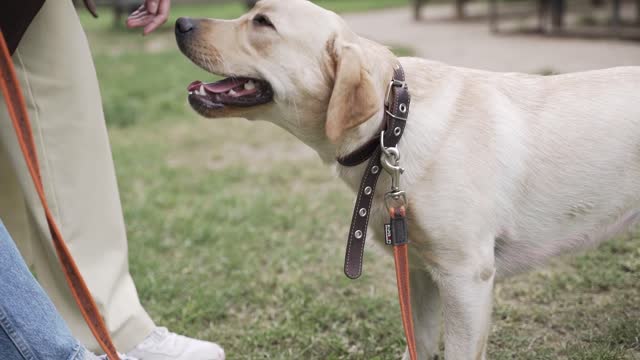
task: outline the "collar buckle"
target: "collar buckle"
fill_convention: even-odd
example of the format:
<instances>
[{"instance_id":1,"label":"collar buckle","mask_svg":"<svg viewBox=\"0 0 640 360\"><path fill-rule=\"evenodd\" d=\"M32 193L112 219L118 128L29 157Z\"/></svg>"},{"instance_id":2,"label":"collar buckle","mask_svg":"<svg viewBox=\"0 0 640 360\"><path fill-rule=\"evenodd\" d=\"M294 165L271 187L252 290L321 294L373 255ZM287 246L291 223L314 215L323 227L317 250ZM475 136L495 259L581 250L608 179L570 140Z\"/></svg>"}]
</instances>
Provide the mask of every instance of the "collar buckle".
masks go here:
<instances>
[{"instance_id":1,"label":"collar buckle","mask_svg":"<svg viewBox=\"0 0 640 360\"><path fill-rule=\"evenodd\" d=\"M387 87L384 103L385 106L388 107L390 103L391 93L393 87L404 87L406 83L404 82L406 81L401 81L396 79L392 79L389 83Z\"/></svg>"}]
</instances>

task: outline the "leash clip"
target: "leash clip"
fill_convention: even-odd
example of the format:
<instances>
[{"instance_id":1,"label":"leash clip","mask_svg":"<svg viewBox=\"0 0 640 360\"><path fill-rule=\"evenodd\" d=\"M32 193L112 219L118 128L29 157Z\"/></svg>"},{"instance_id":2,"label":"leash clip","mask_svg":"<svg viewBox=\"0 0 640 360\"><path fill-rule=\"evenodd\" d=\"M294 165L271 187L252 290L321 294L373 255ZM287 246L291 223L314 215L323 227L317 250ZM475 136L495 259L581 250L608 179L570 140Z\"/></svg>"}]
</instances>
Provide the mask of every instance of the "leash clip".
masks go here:
<instances>
[{"instance_id":1,"label":"leash clip","mask_svg":"<svg viewBox=\"0 0 640 360\"><path fill-rule=\"evenodd\" d=\"M380 138L380 145L382 150L381 159L381 164L383 168L391 177L391 190L385 194L385 198L384 199L387 210L395 209L403 207L406 207L407 203L406 193L400 189L400 176L404 173L404 169L400 165L400 160L401 156L398 147L386 147L384 144L384 138L385 132L382 130Z\"/></svg>"},{"instance_id":2,"label":"leash clip","mask_svg":"<svg viewBox=\"0 0 640 360\"><path fill-rule=\"evenodd\" d=\"M382 130L380 138L380 145L382 150L381 159L381 164L384 170L390 175L392 180L391 191L395 192L400 190L400 175L404 173L404 169L400 165L400 150L396 147L384 147L384 136L385 132Z\"/></svg>"}]
</instances>

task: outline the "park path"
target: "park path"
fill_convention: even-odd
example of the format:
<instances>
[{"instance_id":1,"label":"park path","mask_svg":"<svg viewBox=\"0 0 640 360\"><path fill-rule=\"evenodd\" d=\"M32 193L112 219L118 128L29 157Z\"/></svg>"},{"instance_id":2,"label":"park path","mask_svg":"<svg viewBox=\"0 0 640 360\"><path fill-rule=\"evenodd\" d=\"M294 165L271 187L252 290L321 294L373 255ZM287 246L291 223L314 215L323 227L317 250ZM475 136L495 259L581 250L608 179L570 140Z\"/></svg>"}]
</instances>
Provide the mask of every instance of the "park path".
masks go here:
<instances>
[{"instance_id":1,"label":"park path","mask_svg":"<svg viewBox=\"0 0 640 360\"><path fill-rule=\"evenodd\" d=\"M409 7L344 15L345 19L358 34L391 46L405 46L413 49L418 56L454 65L496 71L537 73L548 72L561 73L596 69L626 65L640 65L640 43L615 40L601 40L545 37L538 35L492 34L489 29L488 21L482 17L475 20L459 21L451 20L453 5L426 5L423 10L423 21L414 22ZM471 4L468 12L472 15L486 13L486 4Z\"/></svg>"}]
</instances>

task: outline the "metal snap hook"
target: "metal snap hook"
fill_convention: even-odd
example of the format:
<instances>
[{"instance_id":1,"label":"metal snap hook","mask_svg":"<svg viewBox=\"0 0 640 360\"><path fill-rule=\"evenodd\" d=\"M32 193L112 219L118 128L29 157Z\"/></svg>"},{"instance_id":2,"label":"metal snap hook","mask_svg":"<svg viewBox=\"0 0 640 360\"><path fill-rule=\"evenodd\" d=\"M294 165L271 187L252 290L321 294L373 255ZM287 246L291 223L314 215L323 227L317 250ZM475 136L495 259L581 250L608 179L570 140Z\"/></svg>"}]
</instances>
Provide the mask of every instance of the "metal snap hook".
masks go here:
<instances>
[{"instance_id":1,"label":"metal snap hook","mask_svg":"<svg viewBox=\"0 0 640 360\"><path fill-rule=\"evenodd\" d=\"M380 146L384 154L388 157L393 157L395 158L395 162L399 162L400 158L400 153L397 147L386 147L384 143L385 130L381 131L380 140Z\"/></svg>"}]
</instances>

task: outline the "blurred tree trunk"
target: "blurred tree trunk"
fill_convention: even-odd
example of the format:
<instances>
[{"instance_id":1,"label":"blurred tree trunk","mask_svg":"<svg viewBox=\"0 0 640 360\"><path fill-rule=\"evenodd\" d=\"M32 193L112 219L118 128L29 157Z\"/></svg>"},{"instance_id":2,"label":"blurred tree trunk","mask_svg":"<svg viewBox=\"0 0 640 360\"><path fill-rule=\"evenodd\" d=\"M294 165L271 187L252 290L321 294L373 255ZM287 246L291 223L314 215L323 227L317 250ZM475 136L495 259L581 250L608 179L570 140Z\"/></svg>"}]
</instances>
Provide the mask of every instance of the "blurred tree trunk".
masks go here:
<instances>
[{"instance_id":1,"label":"blurred tree trunk","mask_svg":"<svg viewBox=\"0 0 640 360\"><path fill-rule=\"evenodd\" d=\"M611 23L613 28L617 30L620 26L621 22L621 14L620 16L621 8L621 1L619 0L613 0L612 3L612 10Z\"/></svg>"},{"instance_id":2,"label":"blurred tree trunk","mask_svg":"<svg viewBox=\"0 0 640 360\"><path fill-rule=\"evenodd\" d=\"M122 17L124 10L125 5L123 0L114 0L113 5L114 17L114 21L113 25L115 29L116 28L119 27L122 23Z\"/></svg>"},{"instance_id":3,"label":"blurred tree trunk","mask_svg":"<svg viewBox=\"0 0 640 360\"><path fill-rule=\"evenodd\" d=\"M550 0L538 0L538 30L541 34L545 32L547 27L548 17L550 9Z\"/></svg>"},{"instance_id":4,"label":"blurred tree trunk","mask_svg":"<svg viewBox=\"0 0 640 360\"><path fill-rule=\"evenodd\" d=\"M421 9L424 2L424 0L412 0L413 4L414 20L419 21L421 18Z\"/></svg>"},{"instance_id":5,"label":"blurred tree trunk","mask_svg":"<svg viewBox=\"0 0 640 360\"><path fill-rule=\"evenodd\" d=\"M466 16L465 10L466 0L456 0L455 7L456 5L456 17L459 19L464 19Z\"/></svg>"},{"instance_id":6,"label":"blurred tree trunk","mask_svg":"<svg viewBox=\"0 0 640 360\"><path fill-rule=\"evenodd\" d=\"M565 0L551 0L550 8L551 12L551 20L552 26L554 31L559 31L563 29L564 25L564 17L566 8L566 4Z\"/></svg>"},{"instance_id":7,"label":"blurred tree trunk","mask_svg":"<svg viewBox=\"0 0 640 360\"><path fill-rule=\"evenodd\" d=\"M496 33L499 31L498 22L499 15L498 12L498 1L496 0L489 0L489 16L490 28L492 32Z\"/></svg>"}]
</instances>

